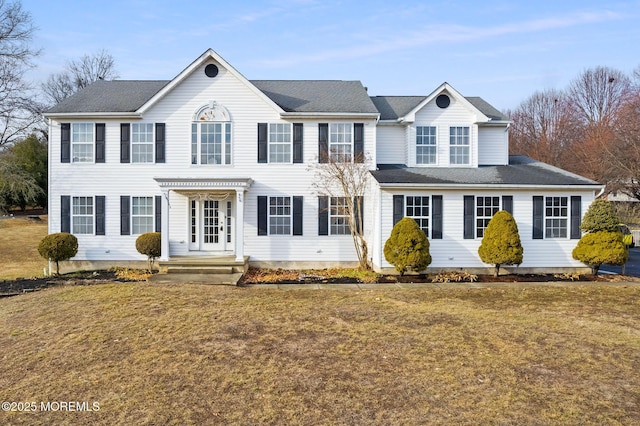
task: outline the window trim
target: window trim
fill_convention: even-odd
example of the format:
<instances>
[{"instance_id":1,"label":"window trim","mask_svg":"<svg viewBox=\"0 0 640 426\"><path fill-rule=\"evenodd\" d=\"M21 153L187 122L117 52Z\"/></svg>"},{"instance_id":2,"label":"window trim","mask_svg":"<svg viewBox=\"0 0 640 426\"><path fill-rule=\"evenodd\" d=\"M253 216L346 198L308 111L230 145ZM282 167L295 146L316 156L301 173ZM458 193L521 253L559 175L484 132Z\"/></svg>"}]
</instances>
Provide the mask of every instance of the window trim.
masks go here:
<instances>
[{"instance_id":1,"label":"window trim","mask_svg":"<svg viewBox=\"0 0 640 426\"><path fill-rule=\"evenodd\" d=\"M434 125L415 125L415 142L414 140L415 153L414 160L416 165L421 166L429 166L438 164L438 127ZM433 155L433 162L422 162L418 161L418 147L433 147L434 152ZM433 129L433 135L426 135L429 138L433 138L434 144L418 144L419 137L425 138L425 135L419 135L418 136L419 129L424 129L422 128Z\"/></svg>"},{"instance_id":2,"label":"window trim","mask_svg":"<svg viewBox=\"0 0 640 426\"><path fill-rule=\"evenodd\" d=\"M233 127L231 121L203 121L193 121L191 127L191 166L215 166L213 167L229 166L233 165ZM220 143L221 149L220 155L221 159L221 163L202 163L202 125L220 125L223 130ZM194 145L196 150L195 155L195 163L194 160Z\"/></svg>"},{"instance_id":3,"label":"window trim","mask_svg":"<svg viewBox=\"0 0 640 426\"><path fill-rule=\"evenodd\" d=\"M497 212L503 209L503 197L499 195L475 195L474 230L474 234L476 239L481 239L484 237L484 233L489 222ZM483 204L486 199L491 199L493 204L494 198L498 200L498 204L497 209L489 217L485 214L481 215L478 214L479 209L483 209L483 213L489 208L493 210L497 207L492 204L492 205L488 207L485 205L481 206L478 205L478 200L483 198ZM484 221L483 222L482 226L478 225L480 220Z\"/></svg>"},{"instance_id":4,"label":"window trim","mask_svg":"<svg viewBox=\"0 0 640 426\"><path fill-rule=\"evenodd\" d=\"M154 164L156 157L156 125L151 122L137 122L135 123L130 123L130 138L129 142L130 146L130 163L135 164ZM150 140L145 142L134 142L134 126L143 126L141 125L151 126ZM134 147L137 145L151 145L151 152L150 161L136 161L135 158Z\"/></svg>"},{"instance_id":5,"label":"window trim","mask_svg":"<svg viewBox=\"0 0 640 426\"><path fill-rule=\"evenodd\" d=\"M569 196L545 196L543 208L544 239L570 239L570 211ZM548 220L564 220L564 226L560 227L553 227L548 226ZM559 216L547 214L548 209L560 209L560 214ZM553 236L555 235L549 235L551 230L559 230L562 235L563 230L565 235ZM561 202L559 206L553 205L553 199L557 199ZM552 199L552 205L548 207L547 200ZM562 214L562 209L566 210L564 214ZM563 199L565 203L562 205Z\"/></svg>"},{"instance_id":6,"label":"window trim","mask_svg":"<svg viewBox=\"0 0 640 426\"><path fill-rule=\"evenodd\" d=\"M94 196L72 196L70 202L71 200L70 213L70 229L72 234L77 235L95 235L96 229L95 219L96 217L96 205ZM88 204L77 206L79 207L91 207L91 214L86 214L75 213L76 206L75 201L80 199L91 200L90 206ZM78 223L76 223L76 219L81 217L86 218L90 218L89 225L90 223L91 231L89 232L79 232L76 230L76 226L87 226L87 223L81 225Z\"/></svg>"},{"instance_id":7,"label":"window trim","mask_svg":"<svg viewBox=\"0 0 640 426\"><path fill-rule=\"evenodd\" d=\"M330 122L328 128L328 135L327 142L328 154L331 161L336 162L346 162L353 163L355 155L354 136L355 129L354 128L354 122ZM346 129L348 125L350 138L349 142L332 142L332 135L340 135L344 136L347 133L339 133L332 130L333 128L339 126ZM332 148L335 145L344 146L349 145L349 161L338 160L333 156L346 155L345 153L339 154L334 154Z\"/></svg>"},{"instance_id":8,"label":"window trim","mask_svg":"<svg viewBox=\"0 0 640 426\"><path fill-rule=\"evenodd\" d=\"M274 164L293 164L293 124L288 122L269 122L267 130L267 162ZM274 145L284 146L289 145L289 157L288 161L273 161L271 157L273 144ZM278 142L272 140L272 126L287 126L288 128L289 142Z\"/></svg>"},{"instance_id":9,"label":"window trim","mask_svg":"<svg viewBox=\"0 0 640 426\"><path fill-rule=\"evenodd\" d=\"M130 235L140 235L145 233L154 232L156 228L155 222L156 220L156 205L154 196L135 196L131 195L130 198ZM134 203L134 199L142 199L144 198L150 200L151 214L139 215L134 213L136 207ZM134 221L135 218L140 218L142 217L146 217L151 219L151 225L149 229L142 232L136 232Z\"/></svg>"},{"instance_id":10,"label":"window trim","mask_svg":"<svg viewBox=\"0 0 640 426\"><path fill-rule=\"evenodd\" d=\"M449 164L453 166L464 166L471 165L471 126L449 126ZM454 149L459 149L462 148L466 148L467 162L463 163L459 162L454 162L452 161L454 157L453 152ZM457 133L457 131L467 129L466 144L456 143L452 142L460 140L461 137L464 142L464 131L462 135L453 134L455 128ZM460 155L456 151L455 159Z\"/></svg>"},{"instance_id":11,"label":"window trim","mask_svg":"<svg viewBox=\"0 0 640 426\"><path fill-rule=\"evenodd\" d=\"M267 221L268 235L291 236L293 233L293 197L289 196L267 196ZM284 225L277 224L273 225L272 224L271 218L289 218L288 229L288 233L271 232L274 225L276 230ZM272 214L272 200L275 199L277 203L277 199L288 200L288 207L287 205L280 206L275 204L276 212L278 208L288 208L290 212L286 215L284 214L280 215L276 214Z\"/></svg>"},{"instance_id":12,"label":"window trim","mask_svg":"<svg viewBox=\"0 0 640 426\"><path fill-rule=\"evenodd\" d=\"M431 237L432 223L432 195L404 195L404 217L408 217L414 219L417 223L420 228L424 231L426 236L429 238ZM418 198L422 200L427 199L427 216L421 215L409 215L409 210L410 208L414 209L414 214L416 208L424 209L424 204L422 204L418 207L414 204L410 206L409 201L410 198L414 200ZM424 229L423 224L424 219L427 223L426 230Z\"/></svg>"},{"instance_id":13,"label":"window trim","mask_svg":"<svg viewBox=\"0 0 640 426\"><path fill-rule=\"evenodd\" d=\"M338 236L351 235L350 218L349 205L347 201L347 197L335 197L329 197L328 214L328 234ZM333 223L335 218L338 222L341 218L347 222L345 223ZM339 209L343 209L345 213L341 214L333 213L338 211ZM338 205L339 200L345 204L342 205ZM340 232L333 232L339 229L343 230Z\"/></svg>"},{"instance_id":14,"label":"window trim","mask_svg":"<svg viewBox=\"0 0 640 426\"><path fill-rule=\"evenodd\" d=\"M70 138L69 142L70 152L70 159L71 163L80 164L96 164L96 128L95 123L91 122L71 122L70 125ZM74 136L76 133L73 128L80 125L90 126L91 130L91 142L80 142L74 141ZM91 145L91 159L87 161L76 160L76 156L74 154L74 146L78 146L81 145Z\"/></svg>"}]
</instances>

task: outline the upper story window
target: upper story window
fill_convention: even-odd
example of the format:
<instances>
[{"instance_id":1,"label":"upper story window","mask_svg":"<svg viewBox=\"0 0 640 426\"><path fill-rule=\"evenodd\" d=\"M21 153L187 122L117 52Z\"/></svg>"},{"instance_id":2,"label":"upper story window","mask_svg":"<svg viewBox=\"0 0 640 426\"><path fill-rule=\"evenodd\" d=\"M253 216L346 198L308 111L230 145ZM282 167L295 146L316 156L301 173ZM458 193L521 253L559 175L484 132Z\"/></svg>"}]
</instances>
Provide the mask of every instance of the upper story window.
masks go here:
<instances>
[{"instance_id":1,"label":"upper story window","mask_svg":"<svg viewBox=\"0 0 640 426\"><path fill-rule=\"evenodd\" d=\"M232 141L230 117L226 108L213 101L201 108L195 115L192 125L191 148L191 164L214 165L227 165L231 164L232 158Z\"/></svg>"},{"instance_id":2,"label":"upper story window","mask_svg":"<svg viewBox=\"0 0 640 426\"><path fill-rule=\"evenodd\" d=\"M468 126L450 127L450 164L470 164L470 130Z\"/></svg>"},{"instance_id":3,"label":"upper story window","mask_svg":"<svg viewBox=\"0 0 640 426\"><path fill-rule=\"evenodd\" d=\"M436 126L416 126L416 164L436 164Z\"/></svg>"},{"instance_id":4,"label":"upper story window","mask_svg":"<svg viewBox=\"0 0 640 426\"><path fill-rule=\"evenodd\" d=\"M131 123L131 163L154 163L154 147L155 143L154 136L154 123Z\"/></svg>"},{"instance_id":5,"label":"upper story window","mask_svg":"<svg viewBox=\"0 0 640 426\"><path fill-rule=\"evenodd\" d=\"M321 163L334 162L351 162L360 163L364 162L364 123L319 123L318 127L319 143L318 147L319 149L318 161Z\"/></svg>"},{"instance_id":6,"label":"upper story window","mask_svg":"<svg viewBox=\"0 0 640 426\"><path fill-rule=\"evenodd\" d=\"M568 220L568 197L545 197L545 212L544 216L545 220L545 238L567 238Z\"/></svg>"},{"instance_id":7,"label":"upper story window","mask_svg":"<svg viewBox=\"0 0 640 426\"><path fill-rule=\"evenodd\" d=\"M71 123L71 154L73 163L80 162L94 162L94 123Z\"/></svg>"},{"instance_id":8,"label":"upper story window","mask_svg":"<svg viewBox=\"0 0 640 426\"><path fill-rule=\"evenodd\" d=\"M329 151L332 161L337 162L352 162L352 151L353 147L352 142L352 123L331 123L329 127Z\"/></svg>"},{"instance_id":9,"label":"upper story window","mask_svg":"<svg viewBox=\"0 0 640 426\"><path fill-rule=\"evenodd\" d=\"M291 163L292 136L291 123L271 123L269 126L269 139L268 143L269 155L269 163Z\"/></svg>"}]
</instances>

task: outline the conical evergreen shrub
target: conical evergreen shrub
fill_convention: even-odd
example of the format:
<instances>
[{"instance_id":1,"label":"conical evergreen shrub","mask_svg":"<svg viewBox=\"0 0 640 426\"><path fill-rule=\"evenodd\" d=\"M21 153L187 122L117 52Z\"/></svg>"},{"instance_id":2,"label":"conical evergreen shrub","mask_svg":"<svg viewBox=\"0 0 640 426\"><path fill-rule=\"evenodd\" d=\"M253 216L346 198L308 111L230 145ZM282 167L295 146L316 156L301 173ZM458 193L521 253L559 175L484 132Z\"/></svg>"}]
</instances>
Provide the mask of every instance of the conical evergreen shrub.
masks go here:
<instances>
[{"instance_id":1,"label":"conical evergreen shrub","mask_svg":"<svg viewBox=\"0 0 640 426\"><path fill-rule=\"evenodd\" d=\"M415 271L421 271L427 268L432 260L429 250L430 245L427 237L418 225L414 219L406 217L396 223L392 230L391 234L384 247L384 254L387 261L393 265L398 272L402 275L410 268Z\"/></svg>"},{"instance_id":2,"label":"conical evergreen shrub","mask_svg":"<svg viewBox=\"0 0 640 426\"><path fill-rule=\"evenodd\" d=\"M513 217L509 212L503 210L497 212L492 218L484 231L484 235L478 251L481 260L485 263L495 265L495 276L498 277L500 265L512 265L521 264L523 260L523 249L519 235L517 225Z\"/></svg>"}]
</instances>

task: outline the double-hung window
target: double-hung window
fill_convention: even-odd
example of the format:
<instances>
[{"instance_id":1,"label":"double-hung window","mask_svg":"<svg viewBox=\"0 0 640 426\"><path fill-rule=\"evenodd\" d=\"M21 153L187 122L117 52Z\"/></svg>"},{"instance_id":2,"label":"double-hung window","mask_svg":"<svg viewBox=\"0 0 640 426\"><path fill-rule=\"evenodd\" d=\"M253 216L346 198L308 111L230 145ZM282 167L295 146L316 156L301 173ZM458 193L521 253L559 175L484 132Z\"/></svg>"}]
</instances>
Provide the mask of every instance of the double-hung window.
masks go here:
<instances>
[{"instance_id":1,"label":"double-hung window","mask_svg":"<svg viewBox=\"0 0 640 426\"><path fill-rule=\"evenodd\" d=\"M350 218L348 202L346 197L330 197L329 219L330 229L330 235L350 235L349 216Z\"/></svg>"},{"instance_id":2,"label":"double-hung window","mask_svg":"<svg viewBox=\"0 0 640 426\"><path fill-rule=\"evenodd\" d=\"M131 198L131 233L134 235L141 234L154 231L154 197L137 197L135 196Z\"/></svg>"},{"instance_id":3,"label":"double-hung window","mask_svg":"<svg viewBox=\"0 0 640 426\"><path fill-rule=\"evenodd\" d=\"M89 163L94 161L94 123L71 123L71 154L73 163L89 162Z\"/></svg>"},{"instance_id":4,"label":"double-hung window","mask_svg":"<svg viewBox=\"0 0 640 426\"><path fill-rule=\"evenodd\" d=\"M291 235L292 214L291 197L269 197L269 234L274 235Z\"/></svg>"},{"instance_id":5,"label":"double-hung window","mask_svg":"<svg viewBox=\"0 0 640 426\"><path fill-rule=\"evenodd\" d=\"M330 123L329 128L329 151L331 160L335 162L351 162L353 158L353 123Z\"/></svg>"},{"instance_id":6,"label":"double-hung window","mask_svg":"<svg viewBox=\"0 0 640 426\"><path fill-rule=\"evenodd\" d=\"M231 164L231 122L199 122L192 124L192 138L191 143L192 159L191 164L214 165L226 165Z\"/></svg>"},{"instance_id":7,"label":"double-hung window","mask_svg":"<svg viewBox=\"0 0 640 426\"><path fill-rule=\"evenodd\" d=\"M436 164L436 126L416 126L416 164Z\"/></svg>"},{"instance_id":8,"label":"double-hung window","mask_svg":"<svg viewBox=\"0 0 640 426\"><path fill-rule=\"evenodd\" d=\"M155 143L154 138L154 123L131 123L131 163L154 163L154 147Z\"/></svg>"},{"instance_id":9,"label":"double-hung window","mask_svg":"<svg viewBox=\"0 0 640 426\"><path fill-rule=\"evenodd\" d=\"M568 197L545 197L545 212L544 216L545 222L545 238L567 238L568 220Z\"/></svg>"},{"instance_id":10,"label":"double-hung window","mask_svg":"<svg viewBox=\"0 0 640 426\"><path fill-rule=\"evenodd\" d=\"M429 210L430 200L429 196L406 196L405 207L406 209L405 216L414 219L427 236L429 236Z\"/></svg>"},{"instance_id":11,"label":"double-hung window","mask_svg":"<svg viewBox=\"0 0 640 426\"><path fill-rule=\"evenodd\" d=\"M478 196L476 199L476 237L481 239L484 235L484 231L494 214L500 210L500 197L496 196Z\"/></svg>"},{"instance_id":12,"label":"double-hung window","mask_svg":"<svg viewBox=\"0 0 640 426\"><path fill-rule=\"evenodd\" d=\"M450 164L470 164L470 128L466 126L450 127Z\"/></svg>"},{"instance_id":13,"label":"double-hung window","mask_svg":"<svg viewBox=\"0 0 640 426\"><path fill-rule=\"evenodd\" d=\"M269 123L269 163L291 163L292 139L291 123Z\"/></svg>"},{"instance_id":14,"label":"double-hung window","mask_svg":"<svg viewBox=\"0 0 640 426\"><path fill-rule=\"evenodd\" d=\"M73 234L94 234L94 201L93 197L79 196L81 197L72 197L71 228Z\"/></svg>"}]
</instances>

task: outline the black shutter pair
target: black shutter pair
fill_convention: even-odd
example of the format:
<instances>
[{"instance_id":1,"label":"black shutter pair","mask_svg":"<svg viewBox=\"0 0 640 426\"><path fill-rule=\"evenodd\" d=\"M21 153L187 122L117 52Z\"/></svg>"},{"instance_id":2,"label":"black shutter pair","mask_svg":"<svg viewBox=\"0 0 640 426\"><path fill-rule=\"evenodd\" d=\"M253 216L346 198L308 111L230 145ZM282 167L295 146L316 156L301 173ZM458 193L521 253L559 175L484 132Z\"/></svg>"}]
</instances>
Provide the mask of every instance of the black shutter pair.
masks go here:
<instances>
[{"instance_id":1,"label":"black shutter pair","mask_svg":"<svg viewBox=\"0 0 640 426\"><path fill-rule=\"evenodd\" d=\"M327 163L329 160L329 136L328 123L319 123L318 128L319 139L318 140L318 159L319 163ZM353 145L354 161L356 163L364 163L364 123L354 123Z\"/></svg>"},{"instance_id":2,"label":"black shutter pair","mask_svg":"<svg viewBox=\"0 0 640 426\"><path fill-rule=\"evenodd\" d=\"M61 123L61 163L71 163L71 123ZM105 163L105 123L95 123L95 163Z\"/></svg>"},{"instance_id":3,"label":"black shutter pair","mask_svg":"<svg viewBox=\"0 0 640 426\"><path fill-rule=\"evenodd\" d=\"M443 199L442 195L432 195L431 198L431 239L443 239ZM394 226L398 222L405 216L404 205L405 195L393 195L393 222Z\"/></svg>"},{"instance_id":4,"label":"black shutter pair","mask_svg":"<svg viewBox=\"0 0 640 426\"><path fill-rule=\"evenodd\" d=\"M325 236L329 235L329 202L330 200L328 196L318 196L318 236ZM362 196L354 196L355 222L355 226L362 234L364 226L363 216L364 212L364 200Z\"/></svg>"},{"instance_id":5,"label":"black shutter pair","mask_svg":"<svg viewBox=\"0 0 640 426\"><path fill-rule=\"evenodd\" d=\"M295 236L303 235L303 197L299 196L292 196L292 213L293 221L292 234ZM257 214L258 215L257 220L258 236L264 236L268 235L268 196L257 196L258 205Z\"/></svg>"},{"instance_id":6,"label":"black shutter pair","mask_svg":"<svg viewBox=\"0 0 640 426\"><path fill-rule=\"evenodd\" d=\"M582 234L580 229L582 213L581 204L581 196L570 196L570 239L580 239ZM533 196L533 239L544 239L544 196Z\"/></svg>"},{"instance_id":7,"label":"black shutter pair","mask_svg":"<svg viewBox=\"0 0 640 426\"><path fill-rule=\"evenodd\" d=\"M131 221L130 219L131 215L130 196L120 196L120 213L121 220L120 222L121 228L120 235L131 235L131 230L130 225ZM154 200L155 206L155 226L154 228L155 232L161 232L161 213L162 207L161 196L155 196Z\"/></svg>"},{"instance_id":8,"label":"black shutter pair","mask_svg":"<svg viewBox=\"0 0 640 426\"><path fill-rule=\"evenodd\" d=\"M258 123L258 163L268 163L268 123ZM303 123L293 123L293 163L303 163Z\"/></svg>"},{"instance_id":9,"label":"black shutter pair","mask_svg":"<svg viewBox=\"0 0 640 426\"><path fill-rule=\"evenodd\" d=\"M155 123L155 163L165 163L166 159L165 150L166 152L165 129L165 123ZM131 163L131 152L130 129L130 123L121 123L120 142L120 163Z\"/></svg>"},{"instance_id":10,"label":"black shutter pair","mask_svg":"<svg viewBox=\"0 0 640 426\"><path fill-rule=\"evenodd\" d=\"M95 215L95 235L105 235L105 196L94 196L95 210L94 208ZM71 196L62 195L61 198L61 232L71 233Z\"/></svg>"}]
</instances>

